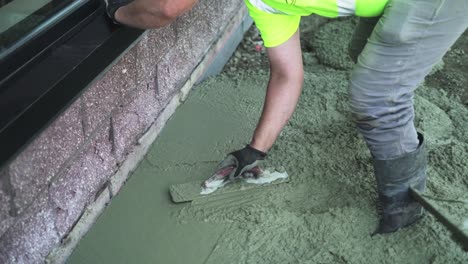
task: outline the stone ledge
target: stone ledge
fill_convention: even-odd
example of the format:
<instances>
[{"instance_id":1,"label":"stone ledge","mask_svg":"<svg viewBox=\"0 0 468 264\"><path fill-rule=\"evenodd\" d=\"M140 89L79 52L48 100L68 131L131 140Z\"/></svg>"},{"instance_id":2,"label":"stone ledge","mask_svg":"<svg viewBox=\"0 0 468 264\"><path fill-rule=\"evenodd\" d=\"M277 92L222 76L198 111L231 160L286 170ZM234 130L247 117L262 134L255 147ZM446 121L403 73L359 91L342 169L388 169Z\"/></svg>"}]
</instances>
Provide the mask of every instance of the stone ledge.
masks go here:
<instances>
[{"instance_id":1,"label":"stone ledge","mask_svg":"<svg viewBox=\"0 0 468 264\"><path fill-rule=\"evenodd\" d=\"M51 262L63 262L66 258L63 249L67 247L69 252L85 232L82 225L89 227L108 201L117 193L179 104L185 99L190 89L204 74L216 56L248 14L241 0L223 3L215 0L200 1L198 6L175 23L162 29L149 31L111 66L61 115L46 129L15 159L0 170L0 248L0 263L41 263L53 248L62 246L47 258Z\"/></svg>"},{"instance_id":2,"label":"stone ledge","mask_svg":"<svg viewBox=\"0 0 468 264\"><path fill-rule=\"evenodd\" d=\"M63 165L68 161L84 142L84 131L82 125L80 116L81 110L81 100L78 99L21 153L10 163L5 166L2 170L3 175L2 179L8 178L7 190L12 200L11 207L9 211L12 218L21 215L28 208L35 198L47 185L54 176L59 172ZM0 215L0 222L3 216Z\"/></svg>"},{"instance_id":3,"label":"stone ledge","mask_svg":"<svg viewBox=\"0 0 468 264\"><path fill-rule=\"evenodd\" d=\"M147 131L138 140L137 144L127 156L125 160L114 175L110 179L106 187L100 194L93 203L86 207L83 214L69 234L63 240L62 244L51 252L45 261L48 263L64 263L80 240L92 226L99 215L111 201L112 197L116 195L124 185L128 178L135 169L146 154L149 148L162 130L165 124L170 118L180 104L184 102L195 83L197 83L224 45L232 36L239 26L245 30L249 27L242 24L246 19L246 10L241 10L227 26L224 34L212 45L210 49L198 65L193 71L190 77L180 90L170 101L167 105L161 112L156 120L152 123Z\"/></svg>"}]
</instances>

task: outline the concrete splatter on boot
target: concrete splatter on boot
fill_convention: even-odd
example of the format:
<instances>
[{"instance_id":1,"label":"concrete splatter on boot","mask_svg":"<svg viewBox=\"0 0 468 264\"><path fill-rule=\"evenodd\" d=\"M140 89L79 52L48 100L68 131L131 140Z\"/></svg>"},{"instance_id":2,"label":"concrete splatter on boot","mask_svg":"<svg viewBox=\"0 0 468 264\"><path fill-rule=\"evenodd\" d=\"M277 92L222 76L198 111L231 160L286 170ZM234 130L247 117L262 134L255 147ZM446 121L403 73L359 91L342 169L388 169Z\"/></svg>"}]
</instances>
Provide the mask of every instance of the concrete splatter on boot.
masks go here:
<instances>
[{"instance_id":1,"label":"concrete splatter on boot","mask_svg":"<svg viewBox=\"0 0 468 264\"><path fill-rule=\"evenodd\" d=\"M379 196L379 200L383 210L379 226L374 233L388 233L393 232L417 222L423 215L423 209L416 201L411 198L409 191L410 186L422 192L425 188L426 181L427 157L423 135L418 133L419 145L417 150L391 160L373 160L373 164L376 178Z\"/></svg>"}]
</instances>

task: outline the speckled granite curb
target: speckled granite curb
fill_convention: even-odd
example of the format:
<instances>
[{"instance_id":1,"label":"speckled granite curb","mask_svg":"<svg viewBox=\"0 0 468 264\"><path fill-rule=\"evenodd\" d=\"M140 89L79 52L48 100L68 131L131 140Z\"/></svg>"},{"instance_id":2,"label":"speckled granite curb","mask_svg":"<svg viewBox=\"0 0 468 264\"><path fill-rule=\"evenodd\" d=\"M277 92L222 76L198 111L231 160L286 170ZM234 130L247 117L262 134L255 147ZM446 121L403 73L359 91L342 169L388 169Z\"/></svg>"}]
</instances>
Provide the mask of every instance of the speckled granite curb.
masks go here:
<instances>
[{"instance_id":1,"label":"speckled granite curb","mask_svg":"<svg viewBox=\"0 0 468 264\"><path fill-rule=\"evenodd\" d=\"M0 263L63 263L75 246L110 200L120 189L131 172L143 157L149 147L177 107L185 98L194 84L209 73L217 72L209 65L220 65L216 55L234 51L223 49L234 41L240 42L243 33L251 23L241 0L227 1L206 0L200 2L192 11L178 19L175 23L162 29L149 31L104 73L46 129L16 158L0 170Z\"/></svg>"}]
</instances>

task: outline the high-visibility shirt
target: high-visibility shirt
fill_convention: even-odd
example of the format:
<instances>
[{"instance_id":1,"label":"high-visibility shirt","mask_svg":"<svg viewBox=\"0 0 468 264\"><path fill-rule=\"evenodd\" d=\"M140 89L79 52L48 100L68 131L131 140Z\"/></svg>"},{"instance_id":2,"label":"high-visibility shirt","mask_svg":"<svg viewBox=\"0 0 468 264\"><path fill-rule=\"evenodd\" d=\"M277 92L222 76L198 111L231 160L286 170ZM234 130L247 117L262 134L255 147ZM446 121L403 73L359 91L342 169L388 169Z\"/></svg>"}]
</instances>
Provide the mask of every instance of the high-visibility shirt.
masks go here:
<instances>
[{"instance_id":1,"label":"high-visibility shirt","mask_svg":"<svg viewBox=\"0 0 468 264\"><path fill-rule=\"evenodd\" d=\"M388 0L244 0L249 10L250 15L254 21L261 34L265 47L275 47L287 41L298 29L300 22L301 16L307 16L313 14L331 18L342 16L349 16L354 15L362 17L374 17L382 14Z\"/></svg>"}]
</instances>

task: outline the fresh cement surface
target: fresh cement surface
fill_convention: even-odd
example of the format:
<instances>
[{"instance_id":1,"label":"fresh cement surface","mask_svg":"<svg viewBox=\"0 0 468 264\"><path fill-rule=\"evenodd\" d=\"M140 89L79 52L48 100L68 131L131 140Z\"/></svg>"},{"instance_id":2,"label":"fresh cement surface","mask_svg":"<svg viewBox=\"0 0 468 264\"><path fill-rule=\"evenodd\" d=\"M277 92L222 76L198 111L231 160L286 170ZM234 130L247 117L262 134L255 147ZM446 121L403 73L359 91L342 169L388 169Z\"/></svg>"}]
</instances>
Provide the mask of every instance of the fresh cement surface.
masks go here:
<instances>
[{"instance_id":1,"label":"fresh cement surface","mask_svg":"<svg viewBox=\"0 0 468 264\"><path fill-rule=\"evenodd\" d=\"M468 263L468 253L464 253L451 239L446 229L428 214L416 225L393 234L371 236L377 224L375 181L367 147L351 121L347 98L348 72L317 64L316 50L306 50L304 57L306 73L303 91L296 111L268 156L267 165L284 167L290 176L288 183L197 199L190 203L176 204L171 202L168 191L170 185L203 180L210 176L217 164L228 152L242 147L248 143L259 116L268 79L267 68L242 69L231 61L225 73L205 82L194 90L168 123L146 157L119 195L115 198L80 244L68 263L321 263ZM468 110L463 89L457 89L457 84L468 85L467 74L459 74L458 69L467 69L468 38L466 34L454 47L445 68L431 77L417 92L415 99L417 128L426 135L429 152L428 195L462 227L468 226L468 205L462 201L468 201ZM239 60L244 66L252 57L244 61L241 49Z\"/></svg>"}]
</instances>

